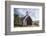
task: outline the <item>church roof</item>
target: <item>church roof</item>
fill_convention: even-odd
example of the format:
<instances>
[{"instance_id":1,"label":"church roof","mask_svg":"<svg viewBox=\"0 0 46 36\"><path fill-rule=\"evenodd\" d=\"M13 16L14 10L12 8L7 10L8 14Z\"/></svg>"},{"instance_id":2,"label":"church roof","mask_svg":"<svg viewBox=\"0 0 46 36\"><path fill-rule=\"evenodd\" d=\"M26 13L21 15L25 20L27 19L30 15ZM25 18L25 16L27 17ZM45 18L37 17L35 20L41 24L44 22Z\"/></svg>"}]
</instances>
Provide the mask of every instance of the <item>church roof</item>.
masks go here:
<instances>
[{"instance_id":1,"label":"church roof","mask_svg":"<svg viewBox=\"0 0 46 36\"><path fill-rule=\"evenodd\" d=\"M22 20L26 19L27 21L28 18L32 20L31 17L26 15L27 16L22 17Z\"/></svg>"}]
</instances>

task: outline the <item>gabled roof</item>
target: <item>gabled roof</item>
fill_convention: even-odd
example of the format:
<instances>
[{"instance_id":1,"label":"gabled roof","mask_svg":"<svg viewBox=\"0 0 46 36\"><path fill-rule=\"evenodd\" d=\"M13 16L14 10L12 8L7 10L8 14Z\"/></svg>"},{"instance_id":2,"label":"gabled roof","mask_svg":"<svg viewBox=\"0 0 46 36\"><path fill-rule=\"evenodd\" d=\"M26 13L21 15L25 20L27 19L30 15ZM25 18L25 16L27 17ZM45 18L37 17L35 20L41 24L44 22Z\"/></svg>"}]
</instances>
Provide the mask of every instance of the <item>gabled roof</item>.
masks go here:
<instances>
[{"instance_id":1,"label":"gabled roof","mask_svg":"<svg viewBox=\"0 0 46 36\"><path fill-rule=\"evenodd\" d=\"M22 17L22 20L26 19L27 21L28 18L32 20L31 17L26 15L27 16Z\"/></svg>"}]
</instances>

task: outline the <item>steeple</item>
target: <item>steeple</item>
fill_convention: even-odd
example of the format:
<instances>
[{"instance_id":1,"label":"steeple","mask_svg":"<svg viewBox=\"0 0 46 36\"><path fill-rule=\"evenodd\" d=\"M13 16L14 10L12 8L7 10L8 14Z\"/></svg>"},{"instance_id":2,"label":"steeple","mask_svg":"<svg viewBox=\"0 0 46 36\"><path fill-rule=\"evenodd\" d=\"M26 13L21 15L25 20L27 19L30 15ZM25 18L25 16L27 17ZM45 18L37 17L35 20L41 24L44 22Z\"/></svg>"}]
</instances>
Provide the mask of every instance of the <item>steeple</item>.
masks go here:
<instances>
[{"instance_id":1,"label":"steeple","mask_svg":"<svg viewBox=\"0 0 46 36\"><path fill-rule=\"evenodd\" d=\"M28 11L26 11L26 16L28 16Z\"/></svg>"}]
</instances>

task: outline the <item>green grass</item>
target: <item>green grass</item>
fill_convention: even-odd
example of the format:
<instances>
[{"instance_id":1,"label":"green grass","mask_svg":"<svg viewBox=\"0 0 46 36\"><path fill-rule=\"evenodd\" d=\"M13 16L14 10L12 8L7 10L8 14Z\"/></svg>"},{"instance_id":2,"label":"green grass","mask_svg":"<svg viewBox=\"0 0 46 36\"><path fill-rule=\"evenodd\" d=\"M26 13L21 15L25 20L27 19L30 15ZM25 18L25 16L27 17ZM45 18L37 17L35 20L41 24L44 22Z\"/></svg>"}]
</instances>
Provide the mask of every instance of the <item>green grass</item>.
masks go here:
<instances>
[{"instance_id":1,"label":"green grass","mask_svg":"<svg viewBox=\"0 0 46 36\"><path fill-rule=\"evenodd\" d=\"M23 25L18 24L14 24L14 27L22 27Z\"/></svg>"}]
</instances>

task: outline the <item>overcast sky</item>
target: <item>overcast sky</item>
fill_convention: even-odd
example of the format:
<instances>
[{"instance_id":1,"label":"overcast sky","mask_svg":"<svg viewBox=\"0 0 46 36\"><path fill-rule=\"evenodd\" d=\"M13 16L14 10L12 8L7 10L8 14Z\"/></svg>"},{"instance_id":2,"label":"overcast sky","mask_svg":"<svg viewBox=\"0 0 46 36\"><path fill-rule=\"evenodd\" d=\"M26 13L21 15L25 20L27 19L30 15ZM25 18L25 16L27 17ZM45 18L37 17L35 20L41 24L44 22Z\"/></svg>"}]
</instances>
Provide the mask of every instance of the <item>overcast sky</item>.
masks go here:
<instances>
[{"instance_id":1,"label":"overcast sky","mask_svg":"<svg viewBox=\"0 0 46 36\"><path fill-rule=\"evenodd\" d=\"M39 20L39 12L40 14L38 7L37 9L33 8L14 8L14 14L21 16L25 16L26 15L26 11L28 11L28 15L31 16L31 17L33 21L38 20Z\"/></svg>"}]
</instances>

